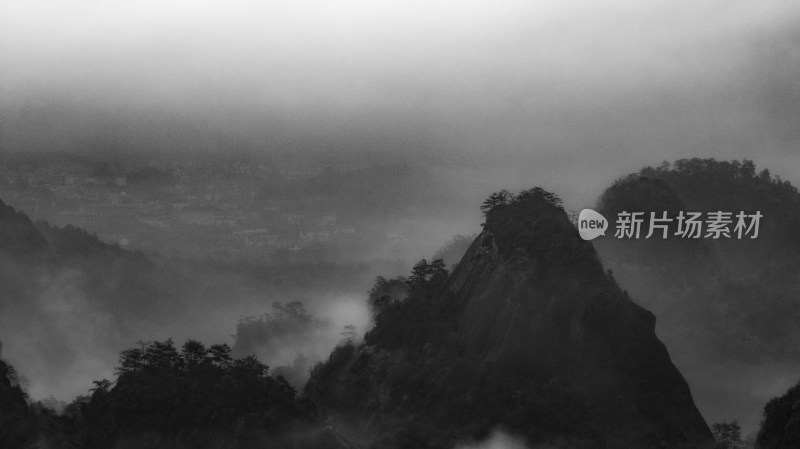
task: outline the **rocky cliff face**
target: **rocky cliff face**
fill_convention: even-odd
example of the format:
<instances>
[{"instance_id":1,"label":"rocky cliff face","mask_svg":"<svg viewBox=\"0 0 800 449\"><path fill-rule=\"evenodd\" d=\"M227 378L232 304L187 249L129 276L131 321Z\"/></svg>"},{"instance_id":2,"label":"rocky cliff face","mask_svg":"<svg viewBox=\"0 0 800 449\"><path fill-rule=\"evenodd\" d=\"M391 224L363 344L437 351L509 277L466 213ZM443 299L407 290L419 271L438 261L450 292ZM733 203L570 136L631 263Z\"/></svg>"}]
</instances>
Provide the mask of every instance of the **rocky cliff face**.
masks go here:
<instances>
[{"instance_id":1,"label":"rocky cliff face","mask_svg":"<svg viewBox=\"0 0 800 449\"><path fill-rule=\"evenodd\" d=\"M413 295L379 319L361 347L339 350L327 365L315 370L306 393L327 408L332 417L355 416L356 428L371 434L374 447L408 447L409 442L427 447L451 447L456 441L485 436L492 428L501 427L526 438L532 444L559 442L571 447L612 448L702 448L712 443L710 431L694 404L688 387L654 332L655 316L632 302L603 269L591 244L581 240L561 208L536 197L495 207L488 213L485 227L442 288ZM414 326L413 335L398 339L392 336Z\"/></svg>"},{"instance_id":2,"label":"rocky cliff face","mask_svg":"<svg viewBox=\"0 0 800 449\"><path fill-rule=\"evenodd\" d=\"M457 267L448 284L448 292L463 304L459 321L467 352L475 357L529 373L535 378L558 378L580 391L587 404L596 404L589 426L606 431L605 440L609 447L698 447L709 441L708 429L694 404L687 384L673 364L664 346L654 334L655 317L629 299L609 274L604 272L591 245L576 236L565 216L554 212L550 215L507 217L522 222L513 223L491 220Z\"/></svg>"}]
</instances>

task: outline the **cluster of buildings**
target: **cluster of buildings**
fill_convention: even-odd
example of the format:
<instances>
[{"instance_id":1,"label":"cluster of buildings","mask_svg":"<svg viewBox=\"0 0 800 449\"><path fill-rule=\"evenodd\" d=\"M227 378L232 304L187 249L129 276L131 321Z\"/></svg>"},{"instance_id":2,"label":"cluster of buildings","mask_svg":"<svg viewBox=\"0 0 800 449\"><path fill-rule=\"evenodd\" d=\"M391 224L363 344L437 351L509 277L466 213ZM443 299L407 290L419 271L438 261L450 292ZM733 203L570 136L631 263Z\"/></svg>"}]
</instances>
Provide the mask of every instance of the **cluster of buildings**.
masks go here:
<instances>
[{"instance_id":1,"label":"cluster of buildings","mask_svg":"<svg viewBox=\"0 0 800 449\"><path fill-rule=\"evenodd\" d=\"M306 207L298 213L296 205L286 201L259 199L259 176L270 176L273 169L243 165L200 166L164 162L147 166L159 173L167 173L166 179L149 182L131 178L132 168L123 169L115 168L115 173L103 174L89 173L85 166L57 163L35 167L5 167L0 161L0 198L37 220L43 220L60 227L71 226L82 228L109 242L133 248L175 255L238 255L273 251L282 249L296 251L315 244L336 245L350 241L359 234L353 226L341 223L333 212ZM304 175L295 170L287 174L295 177Z\"/></svg>"}]
</instances>

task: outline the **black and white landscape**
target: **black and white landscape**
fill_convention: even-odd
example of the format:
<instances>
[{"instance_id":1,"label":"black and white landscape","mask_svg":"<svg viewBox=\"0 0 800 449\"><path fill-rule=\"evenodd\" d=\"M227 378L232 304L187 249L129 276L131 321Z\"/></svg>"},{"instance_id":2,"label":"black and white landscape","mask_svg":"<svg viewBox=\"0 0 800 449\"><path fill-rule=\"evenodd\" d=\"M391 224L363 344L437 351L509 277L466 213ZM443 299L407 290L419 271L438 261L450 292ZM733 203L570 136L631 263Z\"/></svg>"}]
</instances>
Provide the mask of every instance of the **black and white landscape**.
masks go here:
<instances>
[{"instance_id":1,"label":"black and white landscape","mask_svg":"<svg viewBox=\"0 0 800 449\"><path fill-rule=\"evenodd\" d=\"M38 1L0 3L0 447L62 449L440 448L445 449L787 449L800 447L800 68L800 4L792 0L667 2L383 0L221 1ZM668 238L616 238L613 219L623 212L761 213L758 238L681 238L671 223ZM612 221L605 236L586 242L576 229L578 212L588 207Z\"/></svg>"}]
</instances>

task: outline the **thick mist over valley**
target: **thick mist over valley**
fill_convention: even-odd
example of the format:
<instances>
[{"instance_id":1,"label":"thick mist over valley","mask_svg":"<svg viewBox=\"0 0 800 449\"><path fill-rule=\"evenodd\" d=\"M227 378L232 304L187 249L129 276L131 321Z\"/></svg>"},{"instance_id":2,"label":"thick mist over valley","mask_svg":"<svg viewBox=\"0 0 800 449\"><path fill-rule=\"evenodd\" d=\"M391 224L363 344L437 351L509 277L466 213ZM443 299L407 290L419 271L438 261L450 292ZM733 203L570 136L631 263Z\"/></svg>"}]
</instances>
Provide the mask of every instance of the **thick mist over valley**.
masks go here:
<instances>
[{"instance_id":1,"label":"thick mist over valley","mask_svg":"<svg viewBox=\"0 0 800 449\"><path fill-rule=\"evenodd\" d=\"M604 1L306 0L96 1L36 0L0 3L0 446L23 449L155 448L478 449L558 448L787 449L800 442L796 406L800 366L800 102L800 5L794 0ZM758 239L682 239L615 238L613 219L624 212L692 211L762 212L764 219ZM604 237L588 242L578 237L576 215L589 207L612 221Z\"/></svg>"}]
</instances>

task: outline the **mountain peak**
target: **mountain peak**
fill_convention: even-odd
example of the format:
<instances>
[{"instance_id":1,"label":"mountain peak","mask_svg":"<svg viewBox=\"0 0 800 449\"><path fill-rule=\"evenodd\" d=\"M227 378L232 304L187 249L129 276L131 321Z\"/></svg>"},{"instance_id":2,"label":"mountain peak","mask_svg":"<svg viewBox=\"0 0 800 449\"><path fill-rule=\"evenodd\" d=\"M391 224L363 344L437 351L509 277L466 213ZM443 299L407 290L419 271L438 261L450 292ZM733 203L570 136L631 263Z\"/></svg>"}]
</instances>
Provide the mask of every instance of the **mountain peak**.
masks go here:
<instances>
[{"instance_id":1,"label":"mountain peak","mask_svg":"<svg viewBox=\"0 0 800 449\"><path fill-rule=\"evenodd\" d=\"M478 239L484 247L494 247L498 255L509 261L525 258L530 262L537 264L537 269L549 272L563 270L577 270L583 276L601 276L604 272L592 244L582 240L561 205L561 200L555 195L540 188L533 188L522 192L517 195L510 195L508 201L484 209L485 215L484 232Z\"/></svg>"},{"instance_id":2,"label":"mountain peak","mask_svg":"<svg viewBox=\"0 0 800 449\"><path fill-rule=\"evenodd\" d=\"M497 425L521 434L534 444L568 441L575 447L656 448L699 448L711 442L711 434L693 402L687 385L654 332L655 316L631 301L601 265L591 244L580 239L555 195L538 188L511 195L506 192L493 195L484 205L486 216L484 228L443 286L427 292L413 292L408 298L392 305L376 317L376 325L361 348L333 354L329 363L314 373L307 389L309 396L331 408L360 418L373 430L391 435L387 447L404 447L402 432L425 433L440 441L430 447L448 447L455 435L478 437ZM398 422L404 423L396 434Z\"/></svg>"}]
</instances>

